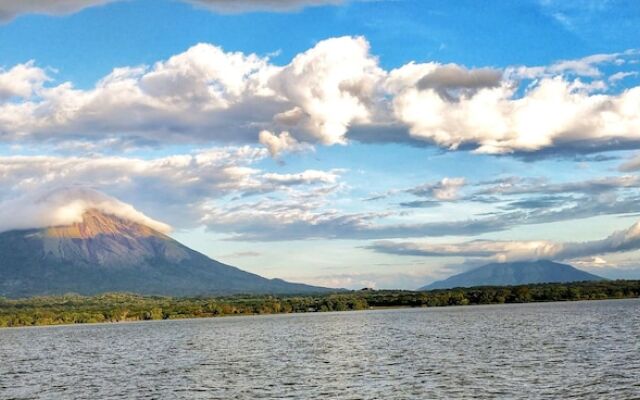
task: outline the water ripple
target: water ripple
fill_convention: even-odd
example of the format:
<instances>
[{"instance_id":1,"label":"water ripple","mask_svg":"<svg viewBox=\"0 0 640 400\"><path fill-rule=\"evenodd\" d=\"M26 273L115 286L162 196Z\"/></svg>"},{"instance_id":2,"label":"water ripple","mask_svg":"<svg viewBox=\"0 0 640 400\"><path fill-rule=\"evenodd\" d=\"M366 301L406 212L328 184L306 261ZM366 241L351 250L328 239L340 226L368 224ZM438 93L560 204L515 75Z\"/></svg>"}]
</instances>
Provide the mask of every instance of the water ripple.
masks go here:
<instances>
[{"instance_id":1,"label":"water ripple","mask_svg":"<svg viewBox=\"0 0 640 400\"><path fill-rule=\"evenodd\" d=\"M640 300L465 307L265 316L118 324L6 329L0 330L0 399L159 399L423 399L427 398L520 399L625 399L640 398Z\"/></svg>"}]
</instances>

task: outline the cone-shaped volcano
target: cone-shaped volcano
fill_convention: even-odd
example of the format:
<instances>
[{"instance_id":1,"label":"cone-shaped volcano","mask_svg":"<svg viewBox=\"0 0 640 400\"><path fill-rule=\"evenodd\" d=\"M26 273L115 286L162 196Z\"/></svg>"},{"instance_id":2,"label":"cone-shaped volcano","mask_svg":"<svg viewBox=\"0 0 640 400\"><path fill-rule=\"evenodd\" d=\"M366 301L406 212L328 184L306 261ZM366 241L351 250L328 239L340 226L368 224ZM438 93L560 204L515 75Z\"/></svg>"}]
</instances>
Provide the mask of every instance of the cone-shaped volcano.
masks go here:
<instances>
[{"instance_id":1,"label":"cone-shaped volcano","mask_svg":"<svg viewBox=\"0 0 640 400\"><path fill-rule=\"evenodd\" d=\"M235 293L299 293L324 291L328 289L286 282L278 279L268 279L213 260L183 245L164 234L144 224L125 217L94 208L83 210L79 221L64 225L34 229L22 229L0 232L0 296L19 297L70 293L89 294L119 291L149 294L182 296L230 294Z\"/></svg>"}]
</instances>

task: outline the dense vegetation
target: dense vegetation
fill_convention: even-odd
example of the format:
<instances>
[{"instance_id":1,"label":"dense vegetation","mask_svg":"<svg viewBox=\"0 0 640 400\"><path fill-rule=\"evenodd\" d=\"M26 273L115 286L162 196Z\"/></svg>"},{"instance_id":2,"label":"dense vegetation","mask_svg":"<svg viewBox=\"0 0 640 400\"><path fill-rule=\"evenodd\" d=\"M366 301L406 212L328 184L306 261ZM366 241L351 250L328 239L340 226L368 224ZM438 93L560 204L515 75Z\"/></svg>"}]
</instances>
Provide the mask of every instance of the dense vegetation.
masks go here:
<instances>
[{"instance_id":1,"label":"dense vegetation","mask_svg":"<svg viewBox=\"0 0 640 400\"><path fill-rule=\"evenodd\" d=\"M433 307L444 306L536 302L633 298L640 296L640 281L600 281L560 284L542 284L505 287L481 287L421 292L409 291L364 290L321 295L289 296L241 296L210 298L186 298L152 297L117 293L88 297L69 295L57 297L38 297L14 300L0 298L0 327L150 320L283 313L359 310L380 307Z\"/></svg>"}]
</instances>

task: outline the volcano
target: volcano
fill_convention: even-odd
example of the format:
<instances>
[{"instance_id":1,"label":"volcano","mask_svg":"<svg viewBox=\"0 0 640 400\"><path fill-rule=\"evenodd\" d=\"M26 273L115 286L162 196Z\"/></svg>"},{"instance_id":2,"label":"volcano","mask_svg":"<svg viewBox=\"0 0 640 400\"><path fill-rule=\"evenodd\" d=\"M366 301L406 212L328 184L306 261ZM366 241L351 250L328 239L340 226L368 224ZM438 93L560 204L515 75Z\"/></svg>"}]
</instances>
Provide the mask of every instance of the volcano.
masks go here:
<instances>
[{"instance_id":1,"label":"volcano","mask_svg":"<svg viewBox=\"0 0 640 400\"><path fill-rule=\"evenodd\" d=\"M40 295L58 295L68 293L91 295L107 292L129 292L148 295L190 296L204 295L253 294L292 294L331 291L325 288L287 282L279 279L268 279L216 261L181 244L165 234L149 226L125 217L94 208L89 208L81 212L79 220L73 223L43 228L10 230L0 233L0 296L13 298Z\"/></svg>"},{"instance_id":2,"label":"volcano","mask_svg":"<svg viewBox=\"0 0 640 400\"><path fill-rule=\"evenodd\" d=\"M507 286L544 283L558 283L605 280L603 278L578 269L570 265L558 263L548 260L535 260L533 261L525 261L498 263L491 263L450 277L423 287L417 290L448 289L458 287L491 286Z\"/></svg>"}]
</instances>

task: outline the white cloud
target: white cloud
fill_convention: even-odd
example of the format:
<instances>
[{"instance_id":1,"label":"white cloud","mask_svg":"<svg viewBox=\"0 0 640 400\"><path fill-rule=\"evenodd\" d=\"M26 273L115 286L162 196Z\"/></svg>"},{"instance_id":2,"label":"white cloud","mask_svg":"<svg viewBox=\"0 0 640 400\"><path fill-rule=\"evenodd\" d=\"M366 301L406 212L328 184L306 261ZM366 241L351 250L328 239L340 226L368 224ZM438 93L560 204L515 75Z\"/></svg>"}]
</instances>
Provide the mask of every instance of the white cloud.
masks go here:
<instances>
[{"instance_id":1,"label":"white cloud","mask_svg":"<svg viewBox=\"0 0 640 400\"><path fill-rule=\"evenodd\" d=\"M612 83L616 83L628 77L638 76L638 72L637 71L634 71L630 72L619 72L615 73L610 76L609 75L608 81Z\"/></svg>"},{"instance_id":2,"label":"white cloud","mask_svg":"<svg viewBox=\"0 0 640 400\"><path fill-rule=\"evenodd\" d=\"M230 239L250 241L295 240L319 238L361 240L365 239L416 238L455 236L472 236L492 232L502 232L517 226L542 224L561 221L573 220L601 215L620 215L640 212L638 197L633 188L638 182L610 182L604 179L600 181L577 182L573 188L566 187L572 194L565 196L522 198L503 200L497 197L458 196L459 201L478 201L489 208L471 205L458 208L454 218L438 218L438 212L420 216L418 220L410 213L392 209L371 209L367 207L356 212L341 210L338 204L346 197L337 195L342 190L339 185L320 186L317 190L292 190L286 199L269 196L226 204L208 204L203 212L203 223L213 231L231 235ZM552 185L551 191L560 190L562 184ZM483 254L489 255L488 250L496 252L500 249L483 249ZM424 206L401 203L404 207ZM526 193L543 189L531 187ZM489 203L498 205L497 209L490 207ZM619 184L625 185L618 189Z\"/></svg>"},{"instance_id":3,"label":"white cloud","mask_svg":"<svg viewBox=\"0 0 640 400\"><path fill-rule=\"evenodd\" d=\"M630 49L623 52L596 54L591 55L577 59L558 61L547 66L514 66L506 68L505 73L506 77L514 80L547 78L560 75L568 75L586 78L601 78L604 74L601 68L602 65L624 66L630 58L637 57L638 53L637 49Z\"/></svg>"},{"instance_id":4,"label":"white cloud","mask_svg":"<svg viewBox=\"0 0 640 400\"><path fill-rule=\"evenodd\" d=\"M278 158L282 153L308 151L313 150L313 146L306 143L301 143L291 136L289 132L284 131L277 135L267 130L262 130L259 135L259 142L267 148L272 157Z\"/></svg>"},{"instance_id":5,"label":"white cloud","mask_svg":"<svg viewBox=\"0 0 640 400\"><path fill-rule=\"evenodd\" d=\"M340 170L327 171L313 170L307 170L299 173L289 174L266 173L261 176L268 182L284 185L294 185L316 183L326 183L333 184L337 182Z\"/></svg>"},{"instance_id":6,"label":"white cloud","mask_svg":"<svg viewBox=\"0 0 640 400\"><path fill-rule=\"evenodd\" d=\"M342 189L339 184L310 190L291 192L286 199L266 197L246 202L235 202L231 204L208 204L204 206L202 222L212 231L229 234L228 239L246 241L278 241L312 239L345 239L352 240L419 237L466 236L489 232L502 231L515 224L524 223L522 216L492 216L483 218L430 221L399 221L398 217L405 213L391 210L380 210L352 212L345 212L336 206L341 196L336 196Z\"/></svg>"},{"instance_id":7,"label":"white cloud","mask_svg":"<svg viewBox=\"0 0 640 400\"><path fill-rule=\"evenodd\" d=\"M201 43L192 47L185 52L170 58L166 61L156 63L152 70L144 73L140 76L139 85L144 93L154 98L180 104L186 103L205 102L208 108L226 108L239 100L243 94L256 95L267 95L271 94L264 86L272 70L269 66L267 58L261 58L253 54L246 55L239 52L225 52L219 47ZM119 81L117 74L111 74L115 81Z\"/></svg>"},{"instance_id":8,"label":"white cloud","mask_svg":"<svg viewBox=\"0 0 640 400\"><path fill-rule=\"evenodd\" d=\"M425 243L403 242L381 241L375 243L370 247L377 251L401 255L444 257L483 257L492 258L501 261L510 261L522 259L527 259L550 258L551 255L557 253L557 245L553 243L545 241L529 241L525 242L513 241L496 241L474 240L476 241L448 244L431 244Z\"/></svg>"},{"instance_id":9,"label":"white cloud","mask_svg":"<svg viewBox=\"0 0 640 400\"><path fill-rule=\"evenodd\" d=\"M343 143L350 124L368 122L374 95L383 72L377 66L377 61L368 54L369 44L362 37L344 37L322 41L306 52L298 55L289 65L282 67L271 65L267 57L226 51L209 44L198 44L182 53L148 67L143 66L118 68L99 81L92 90L76 90L70 82L39 88L37 97L32 96L21 102L0 104L0 131L8 141L35 140L61 142L69 140L126 140L130 143L166 143L255 142L260 139L269 146L272 152L306 148L297 142ZM288 130L289 134L263 134L259 138L261 131ZM33 91L22 89L21 94L32 95Z\"/></svg>"},{"instance_id":10,"label":"white cloud","mask_svg":"<svg viewBox=\"0 0 640 400\"><path fill-rule=\"evenodd\" d=\"M184 52L150 66L118 67L88 90L76 89L70 81L54 85L44 71L31 62L0 72L0 136L5 143L51 142L61 146L71 143L94 142L110 143L114 148L191 143L263 143L275 158L284 152L305 150L318 143L328 145L347 143L351 133L359 140L367 142L426 142L450 149L471 149L481 153L539 152L544 150L597 151L608 147L640 147L640 87L632 87L614 94L605 86L606 78L579 65L597 66L601 63L638 56L636 52L591 56L571 64L568 60L545 69L523 89L514 69L466 68L455 64L411 63L390 71L383 71L364 37L340 37L321 41L283 66L275 65L267 57L224 50L211 44L197 44ZM581 80L572 78L571 74L586 77Z\"/></svg>"},{"instance_id":11,"label":"white cloud","mask_svg":"<svg viewBox=\"0 0 640 400\"><path fill-rule=\"evenodd\" d=\"M312 284L326 287L341 288L356 290L364 288L379 289L397 289L402 288L411 290L423 285L427 281L443 277L443 273L438 273L431 269L422 268L413 272L404 272L395 271L388 273L342 273L330 275L306 276L288 276L286 280L295 281L303 281Z\"/></svg>"},{"instance_id":12,"label":"white cloud","mask_svg":"<svg viewBox=\"0 0 640 400\"><path fill-rule=\"evenodd\" d=\"M6 200L0 203L0 232L21 229L32 229L68 225L82 221L83 214L87 211L95 209L106 213L111 214L142 224L158 231L167 233L171 230L168 225L150 218L140 212L130 205L92 189L84 187L64 187L53 190L37 191L19 197Z\"/></svg>"},{"instance_id":13,"label":"white cloud","mask_svg":"<svg viewBox=\"0 0 640 400\"><path fill-rule=\"evenodd\" d=\"M102 79L91 90L77 90L69 82L39 89L38 98L30 98L20 103L6 103L0 106L0 130L10 137L56 141L136 138L140 141L170 142L249 141L257 136L256 128L250 124L268 123L276 111L270 109L279 106L265 83L275 69L267 64L267 60L251 54L227 53L214 45L200 44L151 68L143 67L118 68Z\"/></svg>"},{"instance_id":14,"label":"white cloud","mask_svg":"<svg viewBox=\"0 0 640 400\"><path fill-rule=\"evenodd\" d=\"M235 234L235 238L246 240L281 240L302 239L341 236L341 229L348 230L355 224L359 224L367 218L361 215L355 216L341 215L337 210L323 208L327 205L325 195L315 195L311 194L302 198L290 198L285 200L263 199L247 203L237 203L226 206L221 206L214 204L205 207L204 224L214 231Z\"/></svg>"},{"instance_id":15,"label":"white cloud","mask_svg":"<svg viewBox=\"0 0 640 400\"><path fill-rule=\"evenodd\" d=\"M640 155L636 155L636 156L626 161L619 166L619 170L625 172L637 171L640 170Z\"/></svg>"},{"instance_id":16,"label":"white cloud","mask_svg":"<svg viewBox=\"0 0 640 400\"><path fill-rule=\"evenodd\" d=\"M390 80L397 89L392 105L397 118L408 126L411 134L414 138L430 141L447 148L456 149L463 145L470 145L477 152L494 154L509 153L517 151L532 152L556 146L571 146L572 142L605 143L611 141L640 141L640 116L636 111L640 106L640 88L631 88L618 95L593 95L583 86L575 81L571 82L560 76L542 79L529 88L522 97L517 96L518 89L513 82L503 81L500 86L483 88L454 100L444 98L434 89L419 89L415 74L416 64L407 69L403 68L391 72ZM427 64L422 66L424 76L430 75L437 66ZM405 86L399 86L397 80L407 80Z\"/></svg>"},{"instance_id":17,"label":"white cloud","mask_svg":"<svg viewBox=\"0 0 640 400\"><path fill-rule=\"evenodd\" d=\"M581 267L590 268L615 268L615 265L610 264L608 261L601 257L597 256L590 256L588 257L582 257L574 259L568 260L571 264Z\"/></svg>"},{"instance_id":18,"label":"white cloud","mask_svg":"<svg viewBox=\"0 0 640 400\"><path fill-rule=\"evenodd\" d=\"M453 201L458 199L460 190L464 187L466 180L461 177L456 177L452 178L446 177L436 183L422 185L408 190L412 194L423 197L427 197L442 201Z\"/></svg>"},{"instance_id":19,"label":"white cloud","mask_svg":"<svg viewBox=\"0 0 640 400\"><path fill-rule=\"evenodd\" d=\"M105 191L137 206L153 215L163 215L166 220L176 227L191 227L200 225L203 214L203 206L212 202L226 200L226 196L247 197L253 194L278 193L287 196L298 187L303 186L310 191L339 186L340 170L323 171L317 170L304 170L300 172L283 174L263 171L254 167L254 163L267 157L267 150L245 146L237 148L216 148L189 154L181 154L151 159L101 156L89 157L26 156L0 157L0 200L19 197L25 193L40 192L70 185L88 186Z\"/></svg>"},{"instance_id":20,"label":"white cloud","mask_svg":"<svg viewBox=\"0 0 640 400\"><path fill-rule=\"evenodd\" d=\"M43 84L50 79L44 70L34 66L34 61L30 61L24 64L19 64L13 67L9 70L4 70L0 68L0 102L15 97L20 97L24 99L29 98L42 88Z\"/></svg>"},{"instance_id":21,"label":"white cloud","mask_svg":"<svg viewBox=\"0 0 640 400\"><path fill-rule=\"evenodd\" d=\"M627 229L618 231L603 239L583 242L555 242L542 240L538 241L500 241L478 240L460 243L444 244L437 244L406 242L380 241L369 247L380 252L402 255L444 257L483 257L502 262L520 260L545 259L564 260L598 256L605 254L630 251L640 249L640 221Z\"/></svg>"},{"instance_id":22,"label":"white cloud","mask_svg":"<svg viewBox=\"0 0 640 400\"><path fill-rule=\"evenodd\" d=\"M369 43L362 37L342 37L329 39L320 42L313 48L296 56L290 64L272 78L271 85L279 95L289 100L292 104L291 108L275 116L275 120L287 126L301 127L316 140L325 144L344 143L346 133L352 123L365 123L370 121L373 103L384 73L378 66L377 60L369 54Z\"/></svg>"},{"instance_id":23,"label":"white cloud","mask_svg":"<svg viewBox=\"0 0 640 400\"><path fill-rule=\"evenodd\" d=\"M93 157L21 156L0 157L0 184L6 193L10 191L31 191L45 186L52 187L67 183L125 186L145 183L154 185L169 184L173 187L171 194L176 197L179 192L178 188L190 188L198 184L200 189L211 192L215 190L220 191L232 187L236 189L248 189L260 184L257 180L261 171L249 167L253 162L266 156L265 150L248 147L238 148L218 148L203 150L193 154L182 154L152 159L101 156Z\"/></svg>"},{"instance_id":24,"label":"white cloud","mask_svg":"<svg viewBox=\"0 0 640 400\"><path fill-rule=\"evenodd\" d=\"M463 212L454 219L434 219L437 215L415 221L403 211L367 207L353 211L354 203L346 211L342 206L351 202L345 192L351 189L342 182L343 170L305 170L283 173L262 170L258 167L268 155L267 149L246 146L197 150L198 152L153 158L102 156L81 157L31 156L0 157L0 201L27 193L76 184L96 188L135 206L147 215L158 216L177 228L206 227L234 239L252 241L293 240L314 238L371 239L464 236L501 231L524 224L536 224L595 216L638 212L640 204L633 190L638 180L610 179L576 182L571 186L563 184L525 187L523 193L578 191L590 195L573 199L560 199L561 205L542 203L542 209L523 204L497 211L491 215L475 215ZM464 200L468 197L457 192L461 178L450 178L432 185L419 195L437 198L441 201ZM623 196L610 195L619 187L628 192Z\"/></svg>"},{"instance_id":25,"label":"white cloud","mask_svg":"<svg viewBox=\"0 0 640 400\"><path fill-rule=\"evenodd\" d=\"M602 64L618 63L623 62L624 53L609 53L607 54L595 54L575 60L564 60L557 62L546 68L547 74L552 75L563 74L568 72L580 76L593 78L602 76L603 74L599 67Z\"/></svg>"}]
</instances>

